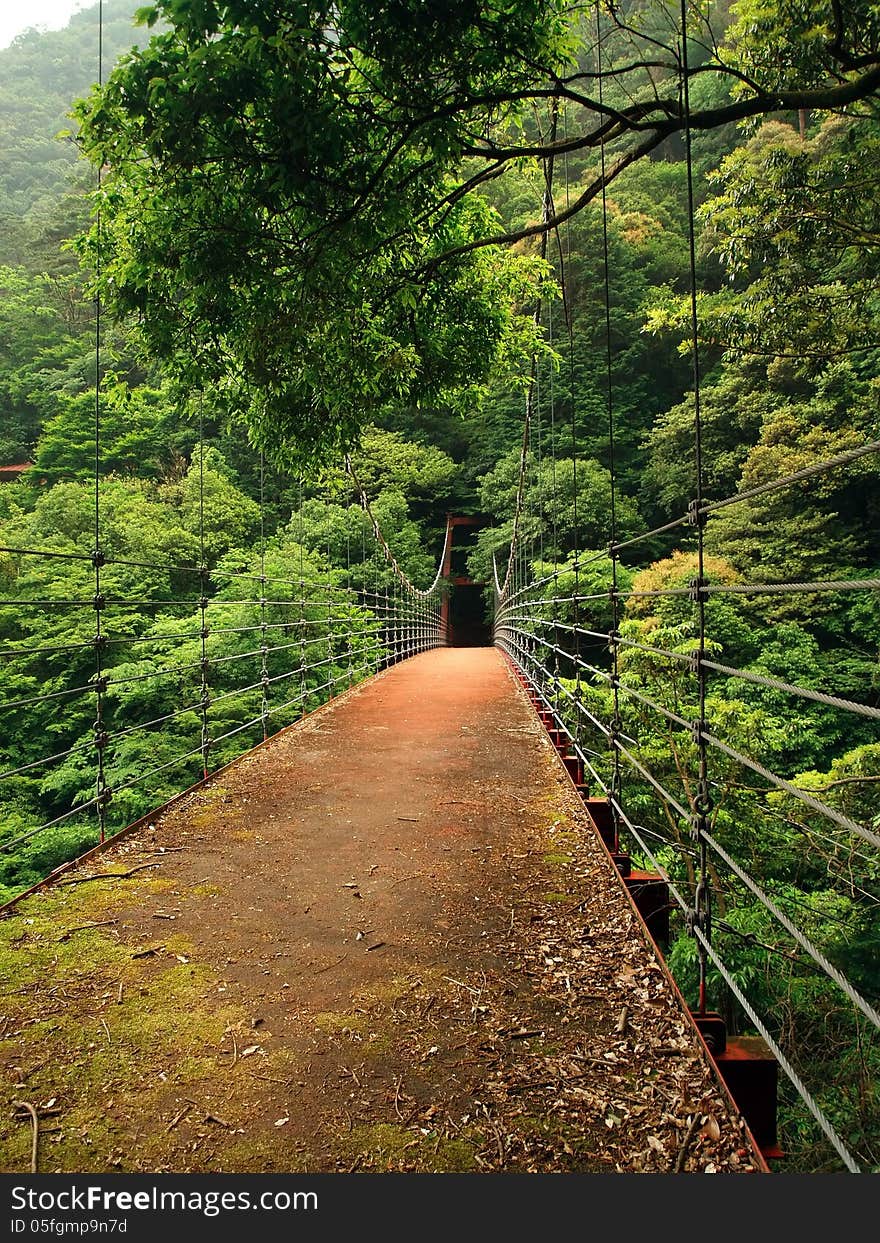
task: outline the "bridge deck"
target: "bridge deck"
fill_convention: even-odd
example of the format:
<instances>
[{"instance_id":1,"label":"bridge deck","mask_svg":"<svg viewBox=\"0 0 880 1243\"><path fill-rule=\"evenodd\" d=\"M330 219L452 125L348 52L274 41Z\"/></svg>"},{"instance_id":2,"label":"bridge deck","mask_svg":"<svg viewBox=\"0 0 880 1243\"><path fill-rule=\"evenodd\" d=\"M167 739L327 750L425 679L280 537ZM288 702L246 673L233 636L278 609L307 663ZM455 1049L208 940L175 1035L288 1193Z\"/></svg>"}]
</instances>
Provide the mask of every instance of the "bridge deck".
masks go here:
<instances>
[{"instance_id":1,"label":"bridge deck","mask_svg":"<svg viewBox=\"0 0 880 1243\"><path fill-rule=\"evenodd\" d=\"M8 1085L0 1125L0 1168L27 1170L30 1128L11 1114L14 1098L43 1106L40 1171L451 1170L754 1170L756 1163L742 1126L727 1102L614 872L526 699L494 649L445 649L419 656L356 688L240 761L137 832L18 905L1 924L3 984L0 1055ZM100 873L129 873L116 879L87 879Z\"/></svg>"}]
</instances>

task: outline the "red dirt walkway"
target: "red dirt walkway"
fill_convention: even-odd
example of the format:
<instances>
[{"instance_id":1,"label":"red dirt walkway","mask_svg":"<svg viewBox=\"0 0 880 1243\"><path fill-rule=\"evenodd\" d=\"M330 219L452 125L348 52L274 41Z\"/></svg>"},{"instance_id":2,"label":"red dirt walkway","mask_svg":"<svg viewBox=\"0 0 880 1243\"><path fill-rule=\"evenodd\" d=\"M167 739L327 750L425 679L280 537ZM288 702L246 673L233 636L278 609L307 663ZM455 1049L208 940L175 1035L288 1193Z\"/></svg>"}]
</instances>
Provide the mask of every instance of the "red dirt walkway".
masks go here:
<instances>
[{"instance_id":1,"label":"red dirt walkway","mask_svg":"<svg viewBox=\"0 0 880 1243\"><path fill-rule=\"evenodd\" d=\"M5 947L0 1060L7 1071L7 1102L0 1125L0 1169L27 1168L29 1128L11 1117L11 1099L27 1099L46 1110L40 1170L649 1170L751 1170L757 1167L740 1119L730 1114L707 1060L540 725L500 656L493 649L443 649L414 658L356 688L281 735L118 845L19 905L0 926ZM139 868L126 878L84 879Z\"/></svg>"}]
</instances>

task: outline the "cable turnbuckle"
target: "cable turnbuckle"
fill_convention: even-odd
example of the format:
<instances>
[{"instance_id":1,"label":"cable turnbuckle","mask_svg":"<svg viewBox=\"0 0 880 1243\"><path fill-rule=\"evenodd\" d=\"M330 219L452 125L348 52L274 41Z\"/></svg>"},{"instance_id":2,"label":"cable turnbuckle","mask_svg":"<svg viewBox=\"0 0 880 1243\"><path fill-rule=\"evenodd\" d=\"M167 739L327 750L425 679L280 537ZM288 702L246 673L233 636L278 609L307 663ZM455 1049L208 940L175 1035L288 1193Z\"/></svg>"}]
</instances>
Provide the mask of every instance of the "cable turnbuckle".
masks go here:
<instances>
[{"instance_id":1,"label":"cable turnbuckle","mask_svg":"<svg viewBox=\"0 0 880 1243\"><path fill-rule=\"evenodd\" d=\"M690 727L691 736L693 743L696 747L701 747L703 740L702 732L703 728L703 724L701 720L696 720L691 722Z\"/></svg>"},{"instance_id":2,"label":"cable turnbuckle","mask_svg":"<svg viewBox=\"0 0 880 1243\"><path fill-rule=\"evenodd\" d=\"M714 807L714 801L712 797L708 781L704 778L701 778L698 783L696 795L694 801L694 806L697 813L704 821L711 813Z\"/></svg>"},{"instance_id":3,"label":"cable turnbuckle","mask_svg":"<svg viewBox=\"0 0 880 1243\"><path fill-rule=\"evenodd\" d=\"M702 501L694 499L688 503L687 516L689 525L697 527L704 527L708 516L702 506Z\"/></svg>"},{"instance_id":4,"label":"cable turnbuckle","mask_svg":"<svg viewBox=\"0 0 880 1243\"><path fill-rule=\"evenodd\" d=\"M98 793L96 801L99 806L105 806L111 803L113 798L113 790L111 786L106 786Z\"/></svg>"},{"instance_id":5,"label":"cable turnbuckle","mask_svg":"<svg viewBox=\"0 0 880 1243\"><path fill-rule=\"evenodd\" d=\"M695 576L689 580L688 586L689 598L693 603L698 603L703 595L708 584L705 577Z\"/></svg>"},{"instance_id":6,"label":"cable turnbuckle","mask_svg":"<svg viewBox=\"0 0 880 1243\"><path fill-rule=\"evenodd\" d=\"M100 751L106 748L109 742L109 735L100 722L96 722L95 726L94 741L95 748Z\"/></svg>"},{"instance_id":7,"label":"cable turnbuckle","mask_svg":"<svg viewBox=\"0 0 880 1243\"><path fill-rule=\"evenodd\" d=\"M694 844L698 844L703 840L703 835L707 828L707 815L697 811L689 817L690 833L691 840Z\"/></svg>"},{"instance_id":8,"label":"cable turnbuckle","mask_svg":"<svg viewBox=\"0 0 880 1243\"><path fill-rule=\"evenodd\" d=\"M689 672L698 678L701 673L701 666L702 658L699 648L689 654L688 661Z\"/></svg>"}]
</instances>

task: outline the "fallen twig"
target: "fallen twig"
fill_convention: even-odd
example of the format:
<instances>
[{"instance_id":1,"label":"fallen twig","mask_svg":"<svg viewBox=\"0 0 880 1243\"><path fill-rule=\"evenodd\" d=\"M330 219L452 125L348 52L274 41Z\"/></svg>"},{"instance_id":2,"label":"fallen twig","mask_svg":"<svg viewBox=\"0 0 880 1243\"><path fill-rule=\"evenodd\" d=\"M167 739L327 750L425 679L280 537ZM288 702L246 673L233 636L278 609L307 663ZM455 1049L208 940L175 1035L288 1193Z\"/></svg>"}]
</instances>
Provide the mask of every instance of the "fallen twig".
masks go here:
<instances>
[{"instance_id":1,"label":"fallen twig","mask_svg":"<svg viewBox=\"0 0 880 1243\"><path fill-rule=\"evenodd\" d=\"M621 1035L625 1034L628 1023L629 1010L628 1006L623 1006L615 1028L616 1033Z\"/></svg>"},{"instance_id":2,"label":"fallen twig","mask_svg":"<svg viewBox=\"0 0 880 1243\"><path fill-rule=\"evenodd\" d=\"M138 865L128 871L119 873L100 873L84 877L77 877L66 880L57 881L58 886L66 886L95 881L111 879L124 879L129 877L142 870L159 866L159 862L155 861Z\"/></svg>"},{"instance_id":3,"label":"fallen twig","mask_svg":"<svg viewBox=\"0 0 880 1243\"><path fill-rule=\"evenodd\" d=\"M119 922L116 918L106 920L86 923L74 926L65 931L58 939L59 943L65 941L74 933L78 931L102 927L112 925Z\"/></svg>"},{"instance_id":4,"label":"fallen twig","mask_svg":"<svg viewBox=\"0 0 880 1243\"><path fill-rule=\"evenodd\" d=\"M30 1171L33 1175L38 1172L38 1155L39 1121L36 1108L30 1102L20 1101L13 1101L13 1105L15 1109L25 1111L30 1118L32 1126L32 1141Z\"/></svg>"},{"instance_id":5,"label":"fallen twig","mask_svg":"<svg viewBox=\"0 0 880 1243\"><path fill-rule=\"evenodd\" d=\"M569 1075L560 1075L548 1080L534 1081L521 1084L515 1084L507 1086L507 1093L510 1095L537 1089L557 1086L567 1082L581 1079L589 1076L589 1072L580 1072Z\"/></svg>"},{"instance_id":6,"label":"fallen twig","mask_svg":"<svg viewBox=\"0 0 880 1243\"><path fill-rule=\"evenodd\" d=\"M674 1172L679 1173L683 1172L689 1148L698 1127L701 1123L701 1116L698 1112L692 1118L680 1147L675 1161Z\"/></svg>"},{"instance_id":7,"label":"fallen twig","mask_svg":"<svg viewBox=\"0 0 880 1243\"><path fill-rule=\"evenodd\" d=\"M47 1107L41 1106L37 1108L38 1118L42 1119L61 1115L63 1111L60 1107ZM22 1118L26 1115L26 1111L22 1107L18 1112L18 1116Z\"/></svg>"},{"instance_id":8,"label":"fallen twig","mask_svg":"<svg viewBox=\"0 0 880 1243\"><path fill-rule=\"evenodd\" d=\"M165 1129L167 1133L171 1132L190 1111L192 1107L192 1104L187 1104L180 1110L166 1127Z\"/></svg>"},{"instance_id":9,"label":"fallen twig","mask_svg":"<svg viewBox=\"0 0 880 1243\"><path fill-rule=\"evenodd\" d=\"M133 958L139 958L157 954L166 949L164 944L159 945L149 946L139 950L133 951L131 957Z\"/></svg>"},{"instance_id":10,"label":"fallen twig","mask_svg":"<svg viewBox=\"0 0 880 1243\"><path fill-rule=\"evenodd\" d=\"M347 953L344 953L336 960L316 970L313 974L321 974L333 968L347 958Z\"/></svg>"},{"instance_id":11,"label":"fallen twig","mask_svg":"<svg viewBox=\"0 0 880 1243\"><path fill-rule=\"evenodd\" d=\"M447 976L442 978L458 986L467 990L476 995L480 995L480 990L457 979Z\"/></svg>"}]
</instances>

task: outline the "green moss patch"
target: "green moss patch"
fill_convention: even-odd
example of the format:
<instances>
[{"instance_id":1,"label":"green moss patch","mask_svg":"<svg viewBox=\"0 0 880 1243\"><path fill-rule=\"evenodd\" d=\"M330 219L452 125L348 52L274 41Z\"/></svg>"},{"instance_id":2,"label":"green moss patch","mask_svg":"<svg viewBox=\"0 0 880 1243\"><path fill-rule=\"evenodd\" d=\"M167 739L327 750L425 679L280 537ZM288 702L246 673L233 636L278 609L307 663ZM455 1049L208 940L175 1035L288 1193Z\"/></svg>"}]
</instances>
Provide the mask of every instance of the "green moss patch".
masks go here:
<instances>
[{"instance_id":1,"label":"green moss patch","mask_svg":"<svg viewBox=\"0 0 880 1243\"><path fill-rule=\"evenodd\" d=\"M360 1168L387 1171L416 1168L423 1172L468 1172L476 1168L475 1149L466 1137L449 1138L432 1131L426 1133L390 1123L355 1126L351 1133L337 1138L335 1148L338 1156L351 1162L359 1159Z\"/></svg>"}]
</instances>

